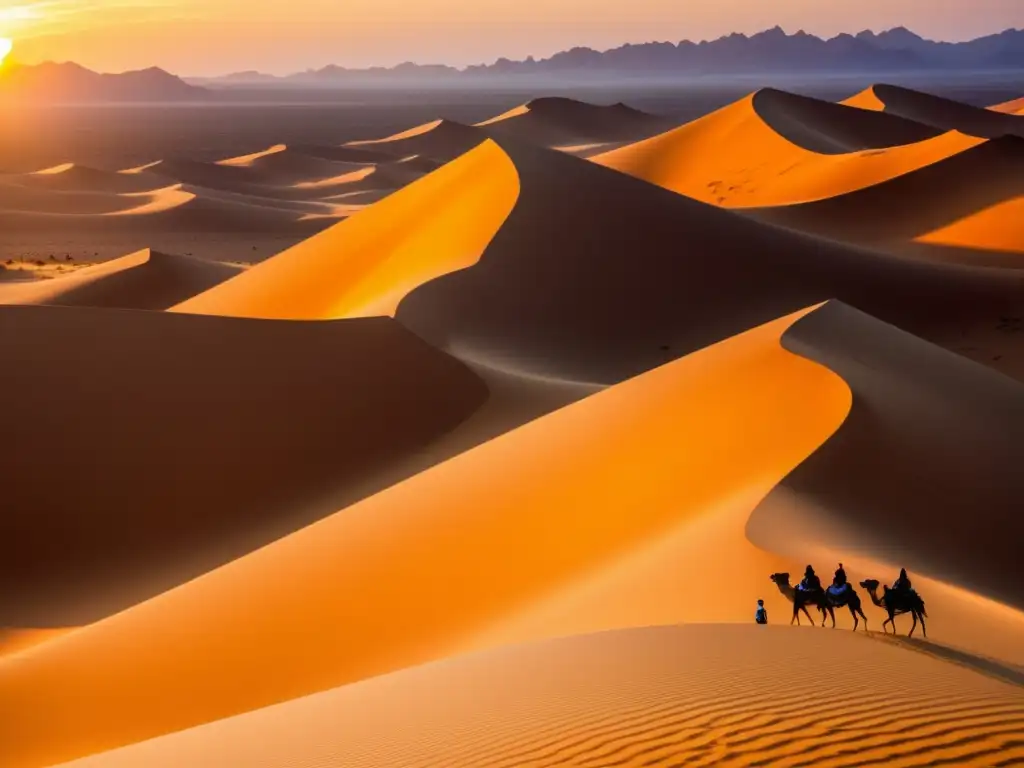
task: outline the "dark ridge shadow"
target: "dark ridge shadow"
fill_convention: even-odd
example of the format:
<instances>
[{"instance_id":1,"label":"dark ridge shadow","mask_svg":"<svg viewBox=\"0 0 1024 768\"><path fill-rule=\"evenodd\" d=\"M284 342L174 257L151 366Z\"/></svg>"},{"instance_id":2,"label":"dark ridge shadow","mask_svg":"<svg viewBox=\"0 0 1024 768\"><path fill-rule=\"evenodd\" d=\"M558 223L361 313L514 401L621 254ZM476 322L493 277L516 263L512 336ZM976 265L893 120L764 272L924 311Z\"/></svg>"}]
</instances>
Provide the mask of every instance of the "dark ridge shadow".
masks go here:
<instances>
[{"instance_id":1,"label":"dark ridge shadow","mask_svg":"<svg viewBox=\"0 0 1024 768\"><path fill-rule=\"evenodd\" d=\"M874 243L883 241L912 239L1008 200L1024 195L1024 139L1012 135L989 141L917 170L859 190L813 202L762 208L746 212L753 218L790 228L854 243Z\"/></svg>"},{"instance_id":2,"label":"dark ridge shadow","mask_svg":"<svg viewBox=\"0 0 1024 768\"><path fill-rule=\"evenodd\" d=\"M751 104L760 118L774 131L796 145L816 153L833 155L914 143L935 137L941 132L935 128L890 113L870 111L765 87L754 94Z\"/></svg>"},{"instance_id":3,"label":"dark ridge shadow","mask_svg":"<svg viewBox=\"0 0 1024 768\"><path fill-rule=\"evenodd\" d=\"M902 636L884 635L874 632L865 636L880 642L887 642L933 658L967 668L975 672L1011 685L1024 688L1024 669L982 656L927 640Z\"/></svg>"}]
</instances>

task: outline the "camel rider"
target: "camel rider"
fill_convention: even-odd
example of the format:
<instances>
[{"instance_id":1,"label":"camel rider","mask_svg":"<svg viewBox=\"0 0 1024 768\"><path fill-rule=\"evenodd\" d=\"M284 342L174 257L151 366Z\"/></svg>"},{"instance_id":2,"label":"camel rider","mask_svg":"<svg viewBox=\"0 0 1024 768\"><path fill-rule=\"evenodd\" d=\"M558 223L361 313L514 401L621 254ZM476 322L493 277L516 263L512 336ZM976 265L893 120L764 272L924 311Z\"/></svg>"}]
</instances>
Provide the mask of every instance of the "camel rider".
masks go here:
<instances>
[{"instance_id":1,"label":"camel rider","mask_svg":"<svg viewBox=\"0 0 1024 768\"><path fill-rule=\"evenodd\" d=\"M836 570L834 576L834 578L830 590L833 594L840 595L847 587L847 575L841 562Z\"/></svg>"},{"instance_id":2,"label":"camel rider","mask_svg":"<svg viewBox=\"0 0 1024 768\"><path fill-rule=\"evenodd\" d=\"M894 583L892 587L893 590L904 594L909 594L912 590L911 581L908 576L905 568L902 567L898 578Z\"/></svg>"},{"instance_id":3,"label":"camel rider","mask_svg":"<svg viewBox=\"0 0 1024 768\"><path fill-rule=\"evenodd\" d=\"M798 587L801 591L812 592L819 591L822 589L820 579L815 573L813 568L811 565L807 565L804 576Z\"/></svg>"}]
</instances>

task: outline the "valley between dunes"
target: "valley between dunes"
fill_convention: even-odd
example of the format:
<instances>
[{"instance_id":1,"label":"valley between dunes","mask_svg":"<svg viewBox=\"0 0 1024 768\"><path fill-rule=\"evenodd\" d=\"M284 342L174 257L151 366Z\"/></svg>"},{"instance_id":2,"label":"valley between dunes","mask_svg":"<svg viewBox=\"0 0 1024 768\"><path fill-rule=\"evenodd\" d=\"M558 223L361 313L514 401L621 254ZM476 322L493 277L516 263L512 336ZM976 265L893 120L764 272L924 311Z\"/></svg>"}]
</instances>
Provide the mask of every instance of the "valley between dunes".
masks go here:
<instances>
[{"instance_id":1,"label":"valley between dunes","mask_svg":"<svg viewBox=\"0 0 1024 768\"><path fill-rule=\"evenodd\" d=\"M116 259L12 259L0 273L0 431L8 446L0 535L0 756L3 768L466 766L1024 766L1024 592L1019 581L1024 481L1016 454L1024 437L1024 119L1012 103L982 109L883 84L838 104L766 88L684 126L628 107L543 97L474 125L441 118L392 135L333 145L275 145L211 163L171 157L114 172L75 164L0 176L0 221L17 231L59 231L86 250L91 237L127 246ZM768 578L782 572L795 584L811 562L825 583L841 561L863 606L868 626L840 606L832 626L790 626L793 593ZM898 614L897 635L881 633L885 612L861 581L891 582L904 566L927 605L925 628ZM769 608L769 627L752 623L758 598ZM231 258L241 242L258 250L252 261Z\"/></svg>"}]
</instances>

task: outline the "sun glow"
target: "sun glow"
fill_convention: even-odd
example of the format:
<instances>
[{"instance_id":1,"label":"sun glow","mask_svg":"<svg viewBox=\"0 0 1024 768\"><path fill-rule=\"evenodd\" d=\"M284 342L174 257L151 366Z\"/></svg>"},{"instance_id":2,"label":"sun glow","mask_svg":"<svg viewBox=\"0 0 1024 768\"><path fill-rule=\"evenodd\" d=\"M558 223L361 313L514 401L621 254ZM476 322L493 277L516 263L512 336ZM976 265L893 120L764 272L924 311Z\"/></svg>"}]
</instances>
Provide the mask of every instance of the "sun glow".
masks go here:
<instances>
[{"instance_id":1,"label":"sun glow","mask_svg":"<svg viewBox=\"0 0 1024 768\"><path fill-rule=\"evenodd\" d=\"M12 49L13 45L12 41L8 38L0 38L0 65L2 65L5 59Z\"/></svg>"}]
</instances>

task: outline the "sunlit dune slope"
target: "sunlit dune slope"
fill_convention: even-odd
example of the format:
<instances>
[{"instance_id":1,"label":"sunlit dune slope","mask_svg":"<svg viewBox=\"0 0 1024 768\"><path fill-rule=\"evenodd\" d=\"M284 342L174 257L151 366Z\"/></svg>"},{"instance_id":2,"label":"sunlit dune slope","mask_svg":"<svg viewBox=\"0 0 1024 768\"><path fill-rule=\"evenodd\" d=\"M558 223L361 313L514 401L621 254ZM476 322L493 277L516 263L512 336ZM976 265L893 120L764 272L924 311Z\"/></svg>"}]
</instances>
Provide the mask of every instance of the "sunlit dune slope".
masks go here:
<instances>
[{"instance_id":1,"label":"sunlit dune slope","mask_svg":"<svg viewBox=\"0 0 1024 768\"><path fill-rule=\"evenodd\" d=\"M508 112L477 124L490 135L512 138L548 147L593 143L637 141L667 128L667 120L631 108L621 103L609 106L600 106L561 97L546 97L533 100Z\"/></svg>"},{"instance_id":2,"label":"sunlit dune slope","mask_svg":"<svg viewBox=\"0 0 1024 768\"><path fill-rule=\"evenodd\" d=\"M961 248L982 249L1017 254L1024 253L1024 191L1016 197L995 204L928 232L917 238L921 243L955 246ZM1024 266L1022 262L1014 259L1012 266Z\"/></svg>"},{"instance_id":3,"label":"sunlit dune slope","mask_svg":"<svg viewBox=\"0 0 1024 768\"><path fill-rule=\"evenodd\" d=\"M772 486L836 430L850 406L848 387L829 371L781 349L778 336L798 317L794 314L670 364L521 427L168 593L0 665L0 685L12 706L0 725L11 768L39 766L125 744L471 648L502 643L501 624L548 607L551 600L652 559L656 569L674 569L661 558L665 539L723 516L739 521ZM740 567L726 594L681 591L663 571L657 592L648 580L621 591L585 618L588 625L650 624L655 615L696 615L725 601L731 620L748 619L750 602L779 562L755 556L748 568ZM732 523L731 546L743 548L742 522ZM143 709L137 697L160 691ZM548 626L532 636L550 636Z\"/></svg>"},{"instance_id":4,"label":"sunlit dune slope","mask_svg":"<svg viewBox=\"0 0 1024 768\"><path fill-rule=\"evenodd\" d=\"M556 152L500 140L519 176L520 192L517 204L474 267L444 275L412 291L399 305L396 318L427 339L461 357L545 376L593 382L614 382L798 308L835 297L927 338L937 339L952 327L965 333L955 342L987 349L1007 343L1006 336L995 330L999 314L1016 311L1024 301L1024 274L970 270L952 265L910 262L781 229L683 197L587 161ZM1024 362L1024 350L1005 353Z\"/></svg>"},{"instance_id":5,"label":"sunlit dune slope","mask_svg":"<svg viewBox=\"0 0 1024 768\"><path fill-rule=\"evenodd\" d=\"M135 253L51 279L0 284L0 304L44 304L70 306L114 307L159 310L167 308L238 274L241 268L181 256L167 255L145 249Z\"/></svg>"},{"instance_id":6,"label":"sunlit dune slope","mask_svg":"<svg viewBox=\"0 0 1024 768\"><path fill-rule=\"evenodd\" d=\"M994 111L1011 114L1021 114L1024 110L1024 97L1023 97L989 107L989 109Z\"/></svg>"},{"instance_id":7,"label":"sunlit dune slope","mask_svg":"<svg viewBox=\"0 0 1024 768\"><path fill-rule=\"evenodd\" d=\"M860 190L814 202L755 211L759 218L808 231L852 241L871 242L912 239L1024 195L1024 139L1009 136L989 141L911 172ZM981 245L987 238L1009 240L1018 220L1011 206L1000 214L990 213L986 229L977 228L974 238L967 235L951 239L962 245ZM1017 240L1016 247L1024 250L1024 240Z\"/></svg>"},{"instance_id":8,"label":"sunlit dune slope","mask_svg":"<svg viewBox=\"0 0 1024 768\"><path fill-rule=\"evenodd\" d=\"M750 528L753 539L777 548L781 531L804 533L794 539L820 539L853 559L853 552L870 553L923 574L1024 609L1024 591L1020 582L1019 542L1024 540L1024 518L1017 512L1024 493L1024 477L1019 471L1016 447L1024 433L1024 385L844 306L831 303L792 326L782 338L785 348L817 361L839 374L853 388L853 411L835 436L783 481L778 490L755 513ZM801 501L825 519L816 524L788 525L785 519ZM1024 637L1017 637L1017 663L1024 663ZM962 622L961 631L971 632L970 622Z\"/></svg>"},{"instance_id":9,"label":"sunlit dune slope","mask_svg":"<svg viewBox=\"0 0 1024 768\"><path fill-rule=\"evenodd\" d=\"M457 157L480 144L487 139L487 134L479 128L444 119L440 119L385 138L347 142L345 147L363 151L367 150L389 154L394 157L405 157L416 155L440 161L447 161Z\"/></svg>"},{"instance_id":10,"label":"sunlit dune slope","mask_svg":"<svg viewBox=\"0 0 1024 768\"><path fill-rule=\"evenodd\" d=\"M899 120L895 126L875 123L869 116L874 113L774 91L761 91L713 113L664 134L591 158L595 162L702 201L728 207L744 207L782 205L826 198L873 185L943 159L980 143L980 139L952 133L901 146L922 128Z\"/></svg>"},{"instance_id":11,"label":"sunlit dune slope","mask_svg":"<svg viewBox=\"0 0 1024 768\"><path fill-rule=\"evenodd\" d=\"M973 136L988 138L997 138L1004 135L1014 135L1024 137L1024 120L1019 116L973 106L960 102L926 93L888 84L877 84L845 101L846 105L879 110L932 126L945 131L956 131Z\"/></svg>"},{"instance_id":12,"label":"sunlit dune slope","mask_svg":"<svg viewBox=\"0 0 1024 768\"><path fill-rule=\"evenodd\" d=\"M174 307L177 312L288 319L321 319L393 313L397 304L409 290L441 274L472 265L511 211L520 190L516 170L501 148L489 141L433 173L316 236L268 260L226 284Z\"/></svg>"},{"instance_id":13,"label":"sunlit dune slope","mask_svg":"<svg viewBox=\"0 0 1024 768\"><path fill-rule=\"evenodd\" d=\"M0 410L0 431L14 448L5 454L4 536L0 538L0 581L9 586L0 595L0 626L57 626L92 621L204 572L336 509L361 488L377 468L390 465L456 426L482 403L487 393L477 376L389 320L374 319L337 323L279 323L93 308L0 306L0 390L10 394L8 406ZM158 260L109 276L88 287L100 292L107 280L134 280L133 272L161 266Z\"/></svg>"},{"instance_id":14,"label":"sunlit dune slope","mask_svg":"<svg viewBox=\"0 0 1024 768\"><path fill-rule=\"evenodd\" d=\"M530 644L440 662L330 691L71 764L68 768L176 768L185 764L255 768L273 765L327 768L377 768L384 765L465 767L508 766L710 765L737 768L759 765L913 765L924 762L981 768L1024 761L1019 735L1024 729L1024 703L1018 687L920 652L914 646L834 632L712 625L634 629ZM850 674L823 674L840 663Z\"/></svg>"}]
</instances>

